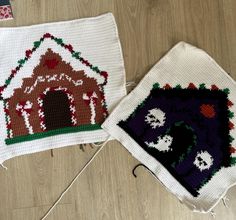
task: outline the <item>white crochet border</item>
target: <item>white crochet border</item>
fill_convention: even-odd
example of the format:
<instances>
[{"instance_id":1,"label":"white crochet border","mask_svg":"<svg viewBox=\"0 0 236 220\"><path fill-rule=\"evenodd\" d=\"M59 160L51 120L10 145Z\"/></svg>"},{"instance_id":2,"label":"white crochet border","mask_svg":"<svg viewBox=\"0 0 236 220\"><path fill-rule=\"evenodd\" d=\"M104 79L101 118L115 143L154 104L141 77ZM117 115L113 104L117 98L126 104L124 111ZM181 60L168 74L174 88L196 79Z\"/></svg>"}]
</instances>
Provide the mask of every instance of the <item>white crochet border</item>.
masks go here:
<instances>
[{"instance_id":1,"label":"white crochet border","mask_svg":"<svg viewBox=\"0 0 236 220\"><path fill-rule=\"evenodd\" d=\"M18 60L25 57L25 51L32 48L34 42L39 40L45 33L50 33L58 38L62 38L66 44L71 44L75 51L81 52L81 56L86 59L95 66L97 66L100 70L108 72L108 83L104 86L104 90L107 107L109 113L113 109L122 98L126 95L124 62L116 24L114 17L111 13L107 13L96 17L78 19L70 21L66 21L43 24L22 27L6 28L0 28L0 49L1 53L0 66L0 85L3 85L5 81L17 65ZM85 131L73 133L62 134L24 142L8 145L4 144L7 136L5 117L3 110L3 101L0 101L0 165L6 160L16 156L38 152L50 149L86 143L103 142L110 136L103 129L91 131ZM26 72L19 71L16 76L11 85L3 95L7 97L12 94L12 90L11 86L20 86L22 83L22 76L28 76ZM46 46L53 48L58 52L63 52L63 58L67 59L68 55L57 46L54 42L46 41L39 50L39 55L44 52ZM30 70L32 66L32 60L30 60L30 66L26 68L22 68L23 71ZM34 65L37 65L37 56L31 56L34 60ZM75 63L71 64L76 68L78 68ZM29 65L26 62L25 66Z\"/></svg>"},{"instance_id":2,"label":"white crochet border","mask_svg":"<svg viewBox=\"0 0 236 220\"><path fill-rule=\"evenodd\" d=\"M161 183L181 201L188 206L191 210L206 213L212 210L226 193L229 188L236 184L236 165L228 168L223 168L215 174L211 180L204 186L200 189L198 197L193 197L168 171L165 167L145 151L122 129L117 124L119 121L127 119L134 110L148 95L154 83L158 82L162 88L167 83L173 87L179 84L186 89L190 82L194 83L196 85L203 83L205 83L208 89L212 84L216 84L220 89L229 88L230 90L229 99L233 101L236 94L236 83L210 56L203 51L184 42L180 42L169 51L149 72L141 81L137 87L128 95L123 99L103 124L102 127L115 138L123 144L132 155L145 165L154 173ZM236 134L235 129L229 133L235 138ZM231 111L236 112L236 108L234 104L230 109ZM231 120L235 125L235 117ZM234 140L231 146L235 146L235 140Z\"/></svg>"}]
</instances>

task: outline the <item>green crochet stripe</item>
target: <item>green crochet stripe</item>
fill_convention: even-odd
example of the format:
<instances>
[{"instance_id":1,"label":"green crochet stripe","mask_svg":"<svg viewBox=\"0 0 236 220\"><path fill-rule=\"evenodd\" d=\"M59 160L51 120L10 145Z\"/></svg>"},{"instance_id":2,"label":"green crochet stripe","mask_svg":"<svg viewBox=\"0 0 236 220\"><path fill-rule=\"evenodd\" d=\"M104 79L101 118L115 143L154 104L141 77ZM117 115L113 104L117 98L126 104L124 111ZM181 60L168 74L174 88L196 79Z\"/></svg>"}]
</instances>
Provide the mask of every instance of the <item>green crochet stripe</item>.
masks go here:
<instances>
[{"instance_id":1,"label":"green crochet stripe","mask_svg":"<svg viewBox=\"0 0 236 220\"><path fill-rule=\"evenodd\" d=\"M95 125L88 124L90 125L83 125L75 127L69 127L53 130L45 132L32 134L33 135L28 135L15 137L13 138L5 139L5 143L8 145L14 144L17 143L39 139L56 135L70 133L85 131L90 131L97 130L101 129L101 126L98 124L93 124Z\"/></svg>"}]
</instances>

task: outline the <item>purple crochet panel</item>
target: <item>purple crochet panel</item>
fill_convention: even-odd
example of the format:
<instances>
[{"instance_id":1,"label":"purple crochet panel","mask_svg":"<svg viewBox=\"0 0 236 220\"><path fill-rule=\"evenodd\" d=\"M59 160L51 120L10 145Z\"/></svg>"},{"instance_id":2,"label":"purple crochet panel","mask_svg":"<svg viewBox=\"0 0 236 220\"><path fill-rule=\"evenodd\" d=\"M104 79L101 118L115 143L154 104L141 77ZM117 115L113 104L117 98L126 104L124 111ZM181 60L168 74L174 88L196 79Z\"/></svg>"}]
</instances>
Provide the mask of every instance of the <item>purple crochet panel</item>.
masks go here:
<instances>
[{"instance_id":1,"label":"purple crochet panel","mask_svg":"<svg viewBox=\"0 0 236 220\"><path fill-rule=\"evenodd\" d=\"M117 124L127 133L149 154L158 160L193 196L197 196L202 186L209 181L212 177L220 168L230 166L230 146L231 138L229 134L229 118L230 112L228 109L228 89L224 90L213 90L204 88L200 89L192 89L172 88L166 89L154 87L151 91L149 96L141 103L127 119Z\"/></svg>"}]
</instances>

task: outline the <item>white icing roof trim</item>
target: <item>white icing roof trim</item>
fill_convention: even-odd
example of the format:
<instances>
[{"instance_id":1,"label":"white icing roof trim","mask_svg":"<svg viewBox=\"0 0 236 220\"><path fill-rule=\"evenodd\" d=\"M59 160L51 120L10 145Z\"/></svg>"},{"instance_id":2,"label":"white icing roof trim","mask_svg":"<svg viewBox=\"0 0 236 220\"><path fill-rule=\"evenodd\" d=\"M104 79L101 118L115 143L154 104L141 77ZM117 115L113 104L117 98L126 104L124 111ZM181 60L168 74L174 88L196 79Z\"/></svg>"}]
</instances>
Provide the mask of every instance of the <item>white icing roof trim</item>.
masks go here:
<instances>
[{"instance_id":1,"label":"white icing roof trim","mask_svg":"<svg viewBox=\"0 0 236 220\"><path fill-rule=\"evenodd\" d=\"M12 96L14 92L14 89L19 88L22 86L23 80L24 78L28 78L32 76L34 68L38 66L40 62L41 56L45 54L49 48L54 52L59 54L62 58L63 61L70 64L75 71L85 70L84 71L85 73L88 77L96 79L96 80L98 84L102 84L105 80L104 77L95 72L88 67L72 56L71 52L64 48L59 45L55 42L50 39L45 39L41 44L39 48L31 55L31 57L23 66L17 73L11 81L9 85L6 87L2 94L2 98L6 99ZM16 67L12 67L13 70Z\"/></svg>"}]
</instances>

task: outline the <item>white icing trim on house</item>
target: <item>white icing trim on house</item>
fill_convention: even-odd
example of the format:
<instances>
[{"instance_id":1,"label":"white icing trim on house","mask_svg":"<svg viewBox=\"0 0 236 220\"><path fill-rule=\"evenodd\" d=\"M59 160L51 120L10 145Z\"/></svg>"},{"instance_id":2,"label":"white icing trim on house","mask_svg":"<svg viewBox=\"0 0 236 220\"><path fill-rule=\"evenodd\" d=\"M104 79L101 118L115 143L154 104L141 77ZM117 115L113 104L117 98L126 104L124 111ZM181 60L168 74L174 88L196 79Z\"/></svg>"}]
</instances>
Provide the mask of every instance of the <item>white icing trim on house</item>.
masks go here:
<instances>
[{"instance_id":1,"label":"white icing trim on house","mask_svg":"<svg viewBox=\"0 0 236 220\"><path fill-rule=\"evenodd\" d=\"M70 64L72 68L76 71L79 71L84 70L85 75L89 76L88 77L96 79L96 80L98 84L102 84L104 81L104 77L93 71L88 67L75 58L73 58L71 53L66 49L57 44L56 42L52 40L47 38L42 43L38 49L33 53L31 57L23 66L17 73L5 90L4 90L2 95L4 99L8 98L12 96L14 92L14 89L19 88L22 86L23 80L25 78L31 77L33 73L34 68L37 67L40 63L41 56L45 54L49 48L50 49L55 53L58 53L62 58L63 61ZM21 55L23 56L18 58L21 59L25 55Z\"/></svg>"},{"instance_id":2,"label":"white icing trim on house","mask_svg":"<svg viewBox=\"0 0 236 220\"><path fill-rule=\"evenodd\" d=\"M62 74L54 74L53 76L49 75L44 76L42 75L37 77L33 85L31 86L27 86L24 91L24 93L28 93L29 94L36 88L39 83L47 81L48 82L55 81L66 80L73 83L75 87L76 86L80 86L83 85L83 80L79 79L81 80L74 80L68 75L64 73L60 73Z\"/></svg>"}]
</instances>

